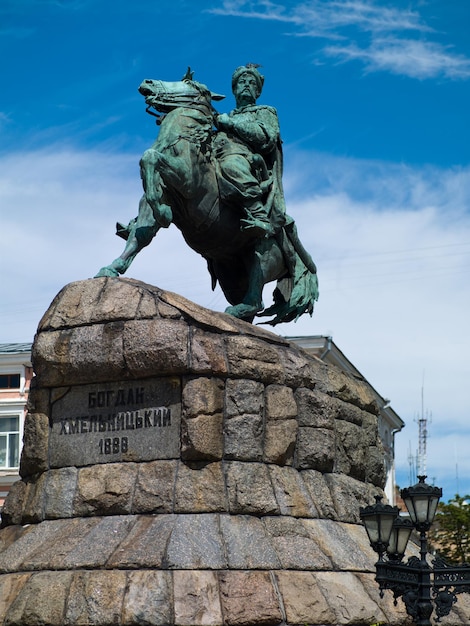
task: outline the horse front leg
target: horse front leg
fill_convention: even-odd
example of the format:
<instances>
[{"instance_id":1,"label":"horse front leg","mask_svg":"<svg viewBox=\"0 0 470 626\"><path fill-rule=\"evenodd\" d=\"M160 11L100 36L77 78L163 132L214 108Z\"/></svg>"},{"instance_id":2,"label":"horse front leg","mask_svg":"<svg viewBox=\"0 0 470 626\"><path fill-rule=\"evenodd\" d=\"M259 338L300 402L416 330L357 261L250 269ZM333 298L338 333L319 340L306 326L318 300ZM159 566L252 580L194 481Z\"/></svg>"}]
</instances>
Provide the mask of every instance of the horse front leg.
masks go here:
<instances>
[{"instance_id":1,"label":"horse front leg","mask_svg":"<svg viewBox=\"0 0 470 626\"><path fill-rule=\"evenodd\" d=\"M125 273L138 253L150 243L160 228L153 215L153 212L144 195L141 199L139 205L139 212L137 218L135 218L125 227L121 224L117 223L117 234L126 239L126 244L123 253L110 264L100 269L95 277L115 277Z\"/></svg>"},{"instance_id":2,"label":"horse front leg","mask_svg":"<svg viewBox=\"0 0 470 626\"><path fill-rule=\"evenodd\" d=\"M141 176L145 193L150 204L155 211L154 205L160 205L159 212L162 206L161 202L162 184L178 191L183 197L188 198L193 195L195 183L194 174L198 169L198 156L194 151L194 147L188 140L181 139L169 148L159 151L157 142L143 154L140 164L141 168ZM156 220L160 220L158 214L155 214Z\"/></svg>"},{"instance_id":3,"label":"horse front leg","mask_svg":"<svg viewBox=\"0 0 470 626\"><path fill-rule=\"evenodd\" d=\"M161 176L158 169L161 161L161 154L153 147L145 151L140 161L140 171L145 197L153 212L154 218L160 226L165 228L169 226L172 221L172 211L170 206L162 202L163 193Z\"/></svg>"}]
</instances>

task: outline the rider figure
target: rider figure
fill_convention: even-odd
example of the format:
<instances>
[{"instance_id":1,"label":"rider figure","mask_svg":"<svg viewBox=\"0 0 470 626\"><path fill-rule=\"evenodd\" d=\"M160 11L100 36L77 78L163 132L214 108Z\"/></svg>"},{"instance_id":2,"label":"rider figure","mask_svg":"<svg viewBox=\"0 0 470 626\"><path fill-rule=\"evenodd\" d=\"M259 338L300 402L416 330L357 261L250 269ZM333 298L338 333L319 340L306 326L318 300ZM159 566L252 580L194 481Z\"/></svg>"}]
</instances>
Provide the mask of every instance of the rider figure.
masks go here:
<instances>
[{"instance_id":1,"label":"rider figure","mask_svg":"<svg viewBox=\"0 0 470 626\"><path fill-rule=\"evenodd\" d=\"M216 122L218 132L214 140L215 154L222 173L221 188L223 196L227 199L235 202L244 209L245 218L241 220L242 229L263 237L271 235L276 231L273 222L282 223L285 213L280 170L282 163L280 148L280 131L276 110L270 106L256 105L256 101L262 90L264 79L254 65L249 64L236 69L232 77L232 89L236 102L236 108L228 114L217 115ZM276 219L270 214L272 209L277 215Z\"/></svg>"}]
</instances>

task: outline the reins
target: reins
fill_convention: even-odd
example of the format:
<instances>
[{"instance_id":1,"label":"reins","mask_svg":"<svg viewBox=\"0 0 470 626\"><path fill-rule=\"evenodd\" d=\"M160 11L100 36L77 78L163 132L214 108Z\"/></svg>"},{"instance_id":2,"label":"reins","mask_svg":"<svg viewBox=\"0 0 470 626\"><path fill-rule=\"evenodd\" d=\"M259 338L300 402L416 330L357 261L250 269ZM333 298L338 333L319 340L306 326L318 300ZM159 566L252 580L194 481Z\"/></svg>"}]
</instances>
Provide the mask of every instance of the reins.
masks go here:
<instances>
[{"instance_id":1,"label":"reins","mask_svg":"<svg viewBox=\"0 0 470 626\"><path fill-rule=\"evenodd\" d=\"M166 89L164 81L155 81L159 85L158 95L148 97L146 100L147 104L146 112L151 115L157 118L156 123L160 125L169 111L161 113L158 107L166 108L171 107L170 110L178 108L187 108L194 109L209 117L214 116L217 112L208 98L203 92L197 90L197 96L193 98L187 94L175 94L170 92ZM152 108L158 112L151 111Z\"/></svg>"}]
</instances>

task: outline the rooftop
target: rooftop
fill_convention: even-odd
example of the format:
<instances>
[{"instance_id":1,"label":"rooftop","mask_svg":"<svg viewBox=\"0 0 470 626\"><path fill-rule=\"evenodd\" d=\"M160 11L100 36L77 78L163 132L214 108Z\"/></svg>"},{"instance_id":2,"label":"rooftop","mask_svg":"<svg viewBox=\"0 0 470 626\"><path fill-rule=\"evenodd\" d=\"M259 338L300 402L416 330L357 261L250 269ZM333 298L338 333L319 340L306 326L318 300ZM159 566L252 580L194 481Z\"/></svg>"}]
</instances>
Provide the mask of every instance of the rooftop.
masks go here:
<instances>
[{"instance_id":1,"label":"rooftop","mask_svg":"<svg viewBox=\"0 0 470 626\"><path fill-rule=\"evenodd\" d=\"M10 343L0 344L0 354L30 353L32 348L32 343L30 342L28 343Z\"/></svg>"}]
</instances>

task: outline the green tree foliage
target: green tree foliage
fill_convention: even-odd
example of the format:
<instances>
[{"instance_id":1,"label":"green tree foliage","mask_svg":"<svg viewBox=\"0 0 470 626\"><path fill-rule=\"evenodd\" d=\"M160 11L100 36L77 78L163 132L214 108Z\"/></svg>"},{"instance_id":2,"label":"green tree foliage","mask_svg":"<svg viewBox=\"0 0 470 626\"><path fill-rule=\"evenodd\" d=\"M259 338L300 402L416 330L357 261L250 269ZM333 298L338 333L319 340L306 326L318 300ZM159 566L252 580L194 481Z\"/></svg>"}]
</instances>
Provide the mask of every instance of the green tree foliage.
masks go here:
<instances>
[{"instance_id":1,"label":"green tree foliage","mask_svg":"<svg viewBox=\"0 0 470 626\"><path fill-rule=\"evenodd\" d=\"M468 495L461 497L458 494L447 503L440 503L431 532L430 538L437 552L450 564L462 564L470 561L470 496Z\"/></svg>"}]
</instances>

